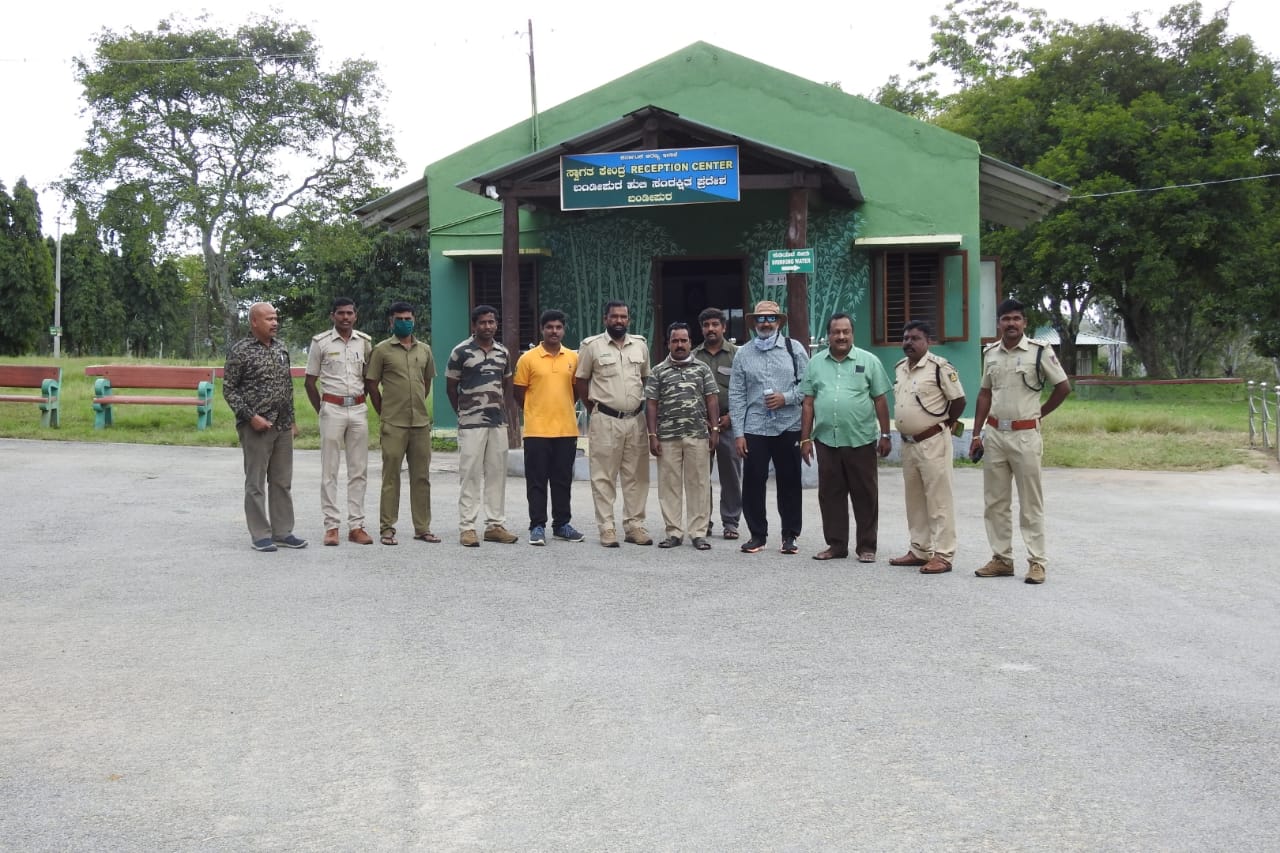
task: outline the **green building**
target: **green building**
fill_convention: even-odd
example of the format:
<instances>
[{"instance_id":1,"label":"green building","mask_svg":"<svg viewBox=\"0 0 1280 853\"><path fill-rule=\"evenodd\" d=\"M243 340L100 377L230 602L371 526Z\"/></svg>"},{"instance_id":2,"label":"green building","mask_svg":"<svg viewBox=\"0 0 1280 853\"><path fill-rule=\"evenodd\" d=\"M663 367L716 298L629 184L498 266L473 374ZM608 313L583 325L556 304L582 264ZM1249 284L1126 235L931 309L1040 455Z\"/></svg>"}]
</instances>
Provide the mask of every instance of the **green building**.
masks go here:
<instances>
[{"instance_id":1,"label":"green building","mask_svg":"<svg viewBox=\"0 0 1280 853\"><path fill-rule=\"evenodd\" d=\"M889 369L901 357L900 330L907 319L927 319L938 334L935 349L957 365L972 404L976 396L982 343L995 335L994 310L999 297L998 262L981 257L980 221L1016 226L1033 222L1067 197L1067 188L983 155L974 141L851 95L699 42L432 163L423 178L356 211L366 226L429 229L433 344L441 356L469 334L469 311L475 304L492 304L501 312L504 342L521 351L538 341L537 315L549 307L569 315L568 346L602 330L602 305L619 298L631 305L632 332L647 336L656 359L663 354L661 329L677 319L692 324L703 307L720 307L731 316L731 336L746 340L742 314L762 298L785 305L793 338L821 346L826 317L838 310L855 316L855 343L879 354ZM656 158L707 147L732 149L736 199L711 203L629 205L625 199L650 199L651 193L587 193L619 206L564 210L576 201L567 165L574 157L641 152ZM771 250L812 249L813 273L768 271ZM437 405L438 425L452 426L453 412Z\"/></svg>"}]
</instances>

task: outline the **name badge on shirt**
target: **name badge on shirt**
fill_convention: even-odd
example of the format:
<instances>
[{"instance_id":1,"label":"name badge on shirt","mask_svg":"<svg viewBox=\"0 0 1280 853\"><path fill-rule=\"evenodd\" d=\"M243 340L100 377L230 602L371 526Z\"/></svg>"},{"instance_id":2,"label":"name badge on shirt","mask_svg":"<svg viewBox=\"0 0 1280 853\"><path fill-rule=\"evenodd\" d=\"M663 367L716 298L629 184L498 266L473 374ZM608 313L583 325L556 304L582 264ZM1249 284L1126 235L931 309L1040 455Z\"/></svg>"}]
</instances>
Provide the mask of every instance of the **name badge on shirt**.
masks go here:
<instances>
[{"instance_id":1,"label":"name badge on shirt","mask_svg":"<svg viewBox=\"0 0 1280 853\"><path fill-rule=\"evenodd\" d=\"M865 366L860 364L855 366L855 373L861 373L865 372Z\"/></svg>"}]
</instances>

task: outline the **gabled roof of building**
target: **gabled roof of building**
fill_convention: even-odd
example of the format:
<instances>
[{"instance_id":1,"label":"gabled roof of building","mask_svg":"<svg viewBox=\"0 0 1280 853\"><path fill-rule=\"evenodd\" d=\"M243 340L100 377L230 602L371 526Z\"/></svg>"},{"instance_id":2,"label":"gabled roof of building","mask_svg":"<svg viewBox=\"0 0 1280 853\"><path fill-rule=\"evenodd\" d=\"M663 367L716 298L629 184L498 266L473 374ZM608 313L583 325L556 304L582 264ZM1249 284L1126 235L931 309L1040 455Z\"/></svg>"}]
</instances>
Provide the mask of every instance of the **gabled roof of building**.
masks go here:
<instances>
[{"instance_id":1,"label":"gabled roof of building","mask_svg":"<svg viewBox=\"0 0 1280 853\"><path fill-rule=\"evenodd\" d=\"M429 221L429 208L427 188L427 179L424 177L389 193L356 209L354 213L363 227L370 228L381 225L392 233L411 228L418 229L425 227Z\"/></svg>"},{"instance_id":2,"label":"gabled roof of building","mask_svg":"<svg viewBox=\"0 0 1280 853\"><path fill-rule=\"evenodd\" d=\"M459 188L485 196L491 186L500 196L512 191L523 200L558 199L560 192L560 157L572 154L670 148L693 148L735 145L739 147L740 181L744 189L782 189L792 184L779 182L775 185L767 179L802 172L814 176L814 187L830 202L851 206L864 200L852 169L814 159L684 117L657 106L647 105L610 122L459 183Z\"/></svg>"}]
</instances>

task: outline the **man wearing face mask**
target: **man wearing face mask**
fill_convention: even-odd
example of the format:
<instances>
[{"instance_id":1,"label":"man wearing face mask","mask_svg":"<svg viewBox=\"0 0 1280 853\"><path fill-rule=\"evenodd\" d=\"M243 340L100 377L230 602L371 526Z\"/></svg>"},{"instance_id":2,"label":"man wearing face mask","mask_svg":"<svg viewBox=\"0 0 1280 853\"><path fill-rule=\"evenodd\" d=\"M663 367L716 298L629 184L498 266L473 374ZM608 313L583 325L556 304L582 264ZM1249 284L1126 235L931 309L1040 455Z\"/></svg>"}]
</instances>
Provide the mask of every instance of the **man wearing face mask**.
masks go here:
<instances>
[{"instance_id":1,"label":"man wearing face mask","mask_svg":"<svg viewBox=\"0 0 1280 853\"><path fill-rule=\"evenodd\" d=\"M619 482L621 486L625 542L638 545L651 545L653 541L644 526L649 485L648 443L642 415L644 408L644 382L650 374L648 349L643 337L628 334L630 310L624 302L612 301L605 305L604 320L606 333L586 338L580 345L575 381L578 396L591 414L588 429L591 485L601 545L610 548L619 548L615 525L615 501Z\"/></svg>"},{"instance_id":2,"label":"man wearing face mask","mask_svg":"<svg viewBox=\"0 0 1280 853\"><path fill-rule=\"evenodd\" d=\"M787 319L777 302L761 300L745 318L755 337L737 350L732 366L728 394L731 427L734 431L737 453L744 459L742 476L743 516L751 535L741 548L744 553L756 553L766 548L768 537L765 494L770 463L774 466L782 540L781 553L791 555L798 552L797 539L802 529L802 489L799 445L802 395L799 386L809 361L805 348L780 332Z\"/></svg>"},{"instance_id":3,"label":"man wearing face mask","mask_svg":"<svg viewBox=\"0 0 1280 853\"><path fill-rule=\"evenodd\" d=\"M407 456L408 460L411 514L415 540L436 543L441 540L430 529L431 519L429 470L431 458L431 422L425 402L436 373L432 351L428 345L414 337L415 323L413 305L398 300L388 308L392 336L373 347L365 377L367 397L380 417L380 444L382 452L382 483L380 501L380 541L385 545L395 545L400 496L400 471Z\"/></svg>"}]
</instances>

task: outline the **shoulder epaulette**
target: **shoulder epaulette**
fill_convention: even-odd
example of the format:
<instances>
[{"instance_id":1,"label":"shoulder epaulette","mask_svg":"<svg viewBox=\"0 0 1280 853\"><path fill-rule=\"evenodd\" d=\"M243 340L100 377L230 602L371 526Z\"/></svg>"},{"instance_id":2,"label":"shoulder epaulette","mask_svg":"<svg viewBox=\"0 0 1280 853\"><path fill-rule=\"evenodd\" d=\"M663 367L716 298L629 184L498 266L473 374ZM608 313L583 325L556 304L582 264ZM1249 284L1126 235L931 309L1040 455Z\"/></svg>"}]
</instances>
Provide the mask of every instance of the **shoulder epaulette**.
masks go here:
<instances>
[{"instance_id":1,"label":"shoulder epaulette","mask_svg":"<svg viewBox=\"0 0 1280 853\"><path fill-rule=\"evenodd\" d=\"M359 330L353 330L353 334L364 340L372 341L371 336Z\"/></svg>"},{"instance_id":2,"label":"shoulder epaulette","mask_svg":"<svg viewBox=\"0 0 1280 853\"><path fill-rule=\"evenodd\" d=\"M312 340L317 342L330 334L332 330L326 330L321 332L314 335Z\"/></svg>"},{"instance_id":3,"label":"shoulder epaulette","mask_svg":"<svg viewBox=\"0 0 1280 853\"><path fill-rule=\"evenodd\" d=\"M895 368L903 363L908 361L908 358L904 356L904 357L894 364Z\"/></svg>"}]
</instances>

